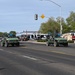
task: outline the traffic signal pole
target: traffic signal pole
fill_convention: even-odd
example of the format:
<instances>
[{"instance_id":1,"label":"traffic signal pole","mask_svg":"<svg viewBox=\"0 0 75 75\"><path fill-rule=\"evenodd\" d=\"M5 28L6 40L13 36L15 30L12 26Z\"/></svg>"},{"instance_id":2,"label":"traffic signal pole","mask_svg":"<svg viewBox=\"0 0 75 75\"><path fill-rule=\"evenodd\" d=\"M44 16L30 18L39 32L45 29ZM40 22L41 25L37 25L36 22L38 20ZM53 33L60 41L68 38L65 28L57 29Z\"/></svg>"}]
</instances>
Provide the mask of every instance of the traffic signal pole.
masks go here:
<instances>
[{"instance_id":1,"label":"traffic signal pole","mask_svg":"<svg viewBox=\"0 0 75 75\"><path fill-rule=\"evenodd\" d=\"M62 34L62 28L61 17L61 5L60 5L55 2L51 0L39 0L42 1L47 1L51 2L56 5L60 8L60 34Z\"/></svg>"}]
</instances>

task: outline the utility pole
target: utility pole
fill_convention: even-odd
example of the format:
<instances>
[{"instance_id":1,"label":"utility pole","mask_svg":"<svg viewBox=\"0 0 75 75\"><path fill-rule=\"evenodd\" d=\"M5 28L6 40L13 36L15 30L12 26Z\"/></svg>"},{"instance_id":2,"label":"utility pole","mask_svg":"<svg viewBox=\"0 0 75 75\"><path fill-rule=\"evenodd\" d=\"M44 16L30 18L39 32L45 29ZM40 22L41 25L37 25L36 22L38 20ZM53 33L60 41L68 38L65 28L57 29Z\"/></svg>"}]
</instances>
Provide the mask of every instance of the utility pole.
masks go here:
<instances>
[{"instance_id":1,"label":"utility pole","mask_svg":"<svg viewBox=\"0 0 75 75\"><path fill-rule=\"evenodd\" d=\"M60 8L60 34L62 34L62 28L61 17L61 5L60 5L55 2L51 0L39 0L42 1L47 1L51 2Z\"/></svg>"}]
</instances>

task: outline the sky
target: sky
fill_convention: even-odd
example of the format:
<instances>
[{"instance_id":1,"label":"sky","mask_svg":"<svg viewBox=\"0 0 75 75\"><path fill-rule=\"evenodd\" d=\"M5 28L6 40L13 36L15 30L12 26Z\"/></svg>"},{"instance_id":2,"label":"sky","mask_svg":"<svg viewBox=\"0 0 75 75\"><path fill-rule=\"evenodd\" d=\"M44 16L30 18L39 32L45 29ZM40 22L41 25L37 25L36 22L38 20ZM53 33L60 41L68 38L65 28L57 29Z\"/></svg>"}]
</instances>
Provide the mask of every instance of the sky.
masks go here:
<instances>
[{"instance_id":1,"label":"sky","mask_svg":"<svg viewBox=\"0 0 75 75\"><path fill-rule=\"evenodd\" d=\"M57 6L57 5L51 2L51 0L0 0L0 32L7 32L14 31L18 32L27 31L38 31L41 25L41 23L46 22L47 22L50 17L52 17L56 18L60 16L60 9L61 7L61 18L62 16L65 20L68 16L69 17L71 11L74 11L75 13L75 0L52 0L54 2L60 5L62 7ZM39 18L38 16L38 20L35 20L34 16L36 15L34 14L38 14ZM40 17L43 13L45 16L45 18L43 19Z\"/></svg>"}]
</instances>

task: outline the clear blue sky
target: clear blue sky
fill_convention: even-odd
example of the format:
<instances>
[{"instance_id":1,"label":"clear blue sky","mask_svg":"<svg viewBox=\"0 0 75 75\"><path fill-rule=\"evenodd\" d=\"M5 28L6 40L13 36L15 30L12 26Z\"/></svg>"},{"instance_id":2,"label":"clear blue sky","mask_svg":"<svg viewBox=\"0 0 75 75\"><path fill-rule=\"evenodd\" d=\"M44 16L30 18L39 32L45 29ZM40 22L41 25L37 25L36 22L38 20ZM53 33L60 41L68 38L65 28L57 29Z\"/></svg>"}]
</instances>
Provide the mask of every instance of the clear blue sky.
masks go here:
<instances>
[{"instance_id":1,"label":"clear blue sky","mask_svg":"<svg viewBox=\"0 0 75 75\"><path fill-rule=\"evenodd\" d=\"M46 0L41 1L39 0L0 0L0 32L8 32L12 30L15 30L17 32L27 31L25 30L30 31L38 31L42 22L46 22L48 19L48 18L41 19L40 17L43 13L46 17L52 17L56 18L56 17L60 16L60 7L59 7L51 2ZM67 18L72 10L73 11L75 12L75 0L51 0L53 1L60 5L61 5L62 9L62 16L63 18ZM39 19L37 21L34 19L34 15L37 14L39 15Z\"/></svg>"}]
</instances>

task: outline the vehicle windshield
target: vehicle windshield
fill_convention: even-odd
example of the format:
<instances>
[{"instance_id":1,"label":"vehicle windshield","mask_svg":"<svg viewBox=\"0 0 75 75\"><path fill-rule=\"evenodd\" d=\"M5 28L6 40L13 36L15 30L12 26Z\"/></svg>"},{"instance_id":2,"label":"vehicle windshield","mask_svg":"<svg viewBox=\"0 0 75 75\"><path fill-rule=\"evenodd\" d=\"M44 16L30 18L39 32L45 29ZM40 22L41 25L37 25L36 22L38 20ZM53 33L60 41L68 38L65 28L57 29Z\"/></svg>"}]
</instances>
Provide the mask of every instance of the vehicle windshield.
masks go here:
<instances>
[{"instance_id":1,"label":"vehicle windshield","mask_svg":"<svg viewBox=\"0 0 75 75\"><path fill-rule=\"evenodd\" d=\"M58 32L56 35L55 33L55 38L61 38L61 36Z\"/></svg>"},{"instance_id":2,"label":"vehicle windshield","mask_svg":"<svg viewBox=\"0 0 75 75\"><path fill-rule=\"evenodd\" d=\"M63 38L60 36L55 36L55 38Z\"/></svg>"},{"instance_id":3,"label":"vehicle windshield","mask_svg":"<svg viewBox=\"0 0 75 75\"><path fill-rule=\"evenodd\" d=\"M10 34L9 33L8 38L16 38L16 35L12 34Z\"/></svg>"}]
</instances>

